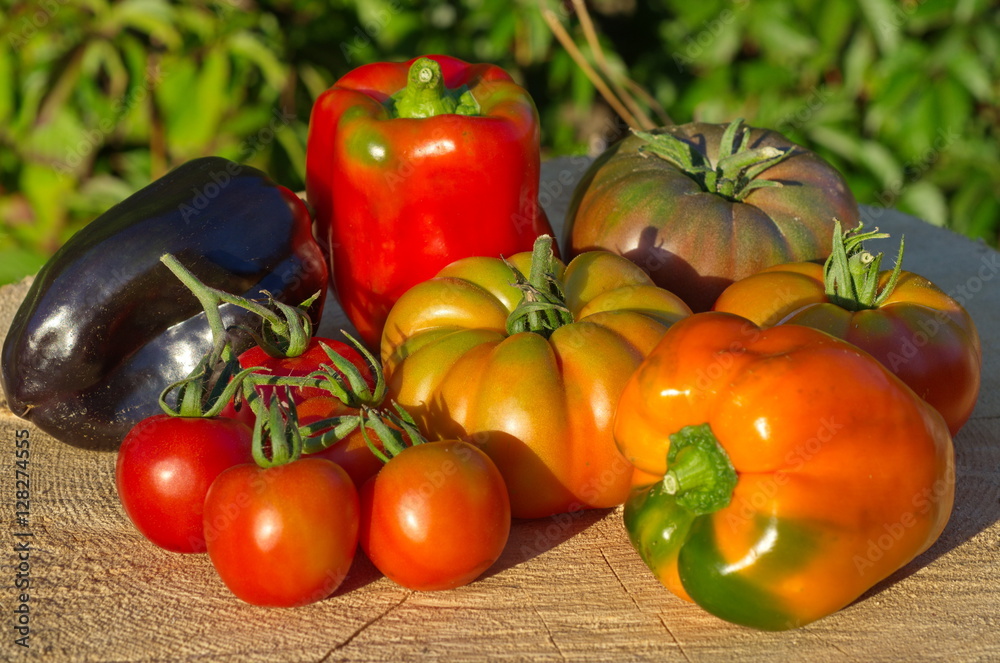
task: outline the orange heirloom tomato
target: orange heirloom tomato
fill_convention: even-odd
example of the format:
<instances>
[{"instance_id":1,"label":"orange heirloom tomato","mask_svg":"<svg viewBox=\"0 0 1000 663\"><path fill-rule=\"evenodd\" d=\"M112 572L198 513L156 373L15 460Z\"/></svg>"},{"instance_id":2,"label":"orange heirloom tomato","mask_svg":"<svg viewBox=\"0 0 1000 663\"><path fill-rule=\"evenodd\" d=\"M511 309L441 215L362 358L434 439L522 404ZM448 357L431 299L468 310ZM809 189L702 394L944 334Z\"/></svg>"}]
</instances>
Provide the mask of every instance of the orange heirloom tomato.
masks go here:
<instances>
[{"instance_id":1,"label":"orange heirloom tomato","mask_svg":"<svg viewBox=\"0 0 1000 663\"><path fill-rule=\"evenodd\" d=\"M615 449L611 426L619 395L628 377L671 324L691 313L678 297L654 285L642 270L623 257L602 250L581 254L565 267L552 256L551 238L542 236L531 253L516 254L509 259L469 258L454 262L432 279L410 289L390 311L382 341L382 357L391 396L409 412L430 439L464 439L478 444L494 461L507 484L513 517L534 518L585 508L603 508L621 504L628 492L632 469Z\"/></svg>"},{"instance_id":2,"label":"orange heirloom tomato","mask_svg":"<svg viewBox=\"0 0 1000 663\"><path fill-rule=\"evenodd\" d=\"M622 395L613 429L622 454L654 483L635 488L625 504L624 519L632 543L657 578L673 592L725 620L769 631L795 628L840 610L925 550L939 537L950 515L954 499L954 455L951 437L942 416L876 360L847 342L806 326L785 325L762 329L739 316L709 311L674 324L630 379Z\"/></svg>"},{"instance_id":3,"label":"orange heirloom tomato","mask_svg":"<svg viewBox=\"0 0 1000 663\"><path fill-rule=\"evenodd\" d=\"M878 271L882 253L874 257L860 246L863 240L888 236L875 232L856 234L850 231L842 235L838 227L834 235L833 253L825 266L811 263L793 263L771 267L729 286L716 301L715 310L734 313L763 326L792 323L816 328L848 341L874 356L942 414L954 436L969 418L977 401L981 378L981 348L979 335L969 312L924 277L901 270L902 245L893 271Z\"/></svg>"}]
</instances>

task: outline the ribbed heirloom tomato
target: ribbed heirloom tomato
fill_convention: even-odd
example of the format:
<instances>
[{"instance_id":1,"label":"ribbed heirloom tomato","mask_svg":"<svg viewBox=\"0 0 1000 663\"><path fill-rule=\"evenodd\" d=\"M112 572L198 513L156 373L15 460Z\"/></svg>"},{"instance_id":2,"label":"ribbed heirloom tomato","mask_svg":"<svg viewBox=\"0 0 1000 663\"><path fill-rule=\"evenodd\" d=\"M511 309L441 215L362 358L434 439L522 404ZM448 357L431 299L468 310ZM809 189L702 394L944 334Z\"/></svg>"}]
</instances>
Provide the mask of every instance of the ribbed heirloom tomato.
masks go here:
<instances>
[{"instance_id":1,"label":"ribbed heirloom tomato","mask_svg":"<svg viewBox=\"0 0 1000 663\"><path fill-rule=\"evenodd\" d=\"M574 192L562 246L567 257L598 248L621 253L647 270L656 284L671 290L697 311L708 310L725 286L771 265L792 261L826 258L835 216L851 227L859 217L858 206L842 175L818 155L798 146L775 131L745 128L739 119L729 125L690 123L630 135L612 146L591 165Z\"/></svg>"},{"instance_id":2,"label":"ribbed heirloom tomato","mask_svg":"<svg viewBox=\"0 0 1000 663\"><path fill-rule=\"evenodd\" d=\"M981 379L981 347L978 332L970 315L961 305L922 276L901 270L902 245L893 271L879 271L882 254L873 255L863 249L862 241L889 236L875 231L857 234L857 229L840 234L839 224L833 239L833 253L825 266L812 263L792 263L771 267L729 286L715 303L715 310L735 313L763 326L788 323L810 326L846 340L874 356L942 414L954 436L970 416L977 401Z\"/></svg>"},{"instance_id":3,"label":"ribbed heirloom tomato","mask_svg":"<svg viewBox=\"0 0 1000 663\"><path fill-rule=\"evenodd\" d=\"M673 322L690 314L689 308L674 295L653 285L648 276L626 258L602 251L580 255L565 268L552 257L550 237L538 239L533 252L512 255L508 264L498 258L469 258L454 262L432 279L410 289L391 310L381 346L390 395L411 413L430 439L464 439L478 444L494 461L506 481L514 517L540 517L579 509L618 506L627 495L631 470L614 446L610 425L621 389L637 365Z\"/></svg>"}]
</instances>

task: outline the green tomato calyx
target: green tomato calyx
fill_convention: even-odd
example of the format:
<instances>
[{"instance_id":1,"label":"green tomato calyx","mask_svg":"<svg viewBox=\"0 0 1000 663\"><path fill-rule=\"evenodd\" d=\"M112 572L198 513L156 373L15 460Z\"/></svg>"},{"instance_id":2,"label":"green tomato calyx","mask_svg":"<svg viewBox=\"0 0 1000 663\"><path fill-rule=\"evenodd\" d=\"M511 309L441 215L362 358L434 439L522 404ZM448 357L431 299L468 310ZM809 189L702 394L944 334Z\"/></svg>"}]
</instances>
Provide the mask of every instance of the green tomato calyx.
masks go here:
<instances>
[{"instance_id":1,"label":"green tomato calyx","mask_svg":"<svg viewBox=\"0 0 1000 663\"><path fill-rule=\"evenodd\" d=\"M794 149L781 149L771 146L750 149L751 130L743 124L743 118L738 118L728 125L722 136L717 163L711 163L708 158L689 143L673 135L669 127L655 133L639 131L632 132L646 143L639 148L640 155L650 154L667 161L700 184L704 191L716 194L735 202L741 202L753 191L759 188L783 186L779 181L756 179L761 173L792 155Z\"/></svg>"},{"instance_id":2,"label":"green tomato calyx","mask_svg":"<svg viewBox=\"0 0 1000 663\"><path fill-rule=\"evenodd\" d=\"M421 56L411 64L408 74L406 87L391 97L393 117L415 119L428 118L445 114L454 114L472 116L480 114L480 106L466 86L454 90L446 88L440 63L430 58Z\"/></svg>"},{"instance_id":3,"label":"green tomato calyx","mask_svg":"<svg viewBox=\"0 0 1000 663\"><path fill-rule=\"evenodd\" d=\"M677 504L698 515L708 514L728 506L738 479L737 473L728 456L707 423L695 426L687 426L670 436L670 447L667 459L667 471L661 483L664 492L674 496Z\"/></svg>"},{"instance_id":4,"label":"green tomato calyx","mask_svg":"<svg viewBox=\"0 0 1000 663\"><path fill-rule=\"evenodd\" d=\"M509 262L504 260L512 272L515 280L512 285L522 291L522 298L517 306L509 315L506 324L507 335L523 332L535 332L547 338L559 327L573 322L573 316L566 305L566 299L556 276L556 262L552 248L553 240L550 235L541 235L536 239L533 247L530 271L528 278Z\"/></svg>"},{"instance_id":5,"label":"green tomato calyx","mask_svg":"<svg viewBox=\"0 0 1000 663\"><path fill-rule=\"evenodd\" d=\"M850 311L873 309L880 307L892 293L900 277L905 238L901 238L899 249L893 270L883 287L879 288L882 253L872 254L863 248L863 244L866 240L888 238L888 233L879 233L877 228L864 233L860 225L844 231L838 219L834 219L834 229L831 253L824 266L825 293L830 302Z\"/></svg>"},{"instance_id":6,"label":"green tomato calyx","mask_svg":"<svg viewBox=\"0 0 1000 663\"><path fill-rule=\"evenodd\" d=\"M415 421L407 410L394 401L392 401L393 411L386 409L379 411L369 408L362 408L358 416L358 423L363 437L370 451L384 463L388 463L393 458L408 447L428 442L420 431ZM382 444L381 448L375 444L368 433L368 428L374 430Z\"/></svg>"}]
</instances>

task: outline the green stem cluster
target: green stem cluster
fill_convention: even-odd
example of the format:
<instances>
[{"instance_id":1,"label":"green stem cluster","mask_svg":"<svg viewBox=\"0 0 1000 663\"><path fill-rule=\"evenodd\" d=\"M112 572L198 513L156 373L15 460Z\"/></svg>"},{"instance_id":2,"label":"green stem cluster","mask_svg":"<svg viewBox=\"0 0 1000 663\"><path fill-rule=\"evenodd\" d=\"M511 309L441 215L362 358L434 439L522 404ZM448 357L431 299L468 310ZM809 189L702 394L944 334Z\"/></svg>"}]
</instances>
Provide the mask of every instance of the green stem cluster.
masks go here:
<instances>
[{"instance_id":1,"label":"green stem cluster","mask_svg":"<svg viewBox=\"0 0 1000 663\"><path fill-rule=\"evenodd\" d=\"M536 239L533 248L529 275L526 279L522 272L505 260L506 265L512 270L515 281L513 285L522 291L522 298L518 305L509 315L506 324L507 335L528 331L537 333L547 338L559 327L573 322L573 316L566 305L566 299L556 274L557 264L552 247L553 243L552 236L542 235Z\"/></svg>"},{"instance_id":2,"label":"green stem cluster","mask_svg":"<svg viewBox=\"0 0 1000 663\"><path fill-rule=\"evenodd\" d=\"M264 323L260 334L246 329L265 352L274 357L297 357L306 350L312 335L312 323L307 310L319 296L319 291L296 307L276 300L269 292L263 291L267 305L205 285L172 255L166 253L160 260L198 299L204 309L215 340L226 338L226 329L218 309L220 303L232 304L259 316Z\"/></svg>"},{"instance_id":3,"label":"green stem cluster","mask_svg":"<svg viewBox=\"0 0 1000 663\"><path fill-rule=\"evenodd\" d=\"M303 437L298 424L296 411L290 393L286 392L285 402L278 398L277 393L272 395L270 403L261 414L256 417L253 436L252 449L253 458L258 466L265 469L291 463L300 458L303 451ZM270 456L268 456L265 446L270 446Z\"/></svg>"},{"instance_id":4,"label":"green stem cluster","mask_svg":"<svg viewBox=\"0 0 1000 663\"><path fill-rule=\"evenodd\" d=\"M882 305L892 293L900 277L905 238L901 238L899 249L893 270L884 286L879 288L881 274L880 269L883 253L873 254L864 249L863 244L866 240L888 238L888 233L879 233L877 229L863 233L861 226L843 231L839 220L835 219L831 253L824 266L824 278L825 294L830 302L850 311L875 309Z\"/></svg>"},{"instance_id":5,"label":"green stem cluster","mask_svg":"<svg viewBox=\"0 0 1000 663\"><path fill-rule=\"evenodd\" d=\"M764 171L792 155L792 148L784 150L771 146L750 149L751 132L740 117L728 125L721 139L716 163L712 164L709 159L690 144L666 131L661 133L634 131L635 135L644 140L645 144L640 147L640 153L654 155L667 161L699 183L704 191L717 194L735 202L743 201L754 189L783 186L779 181L756 179Z\"/></svg>"},{"instance_id":6,"label":"green stem cluster","mask_svg":"<svg viewBox=\"0 0 1000 663\"><path fill-rule=\"evenodd\" d=\"M295 462L303 453L315 453L335 444L359 428L371 452L385 462L409 446L425 442L413 418L396 403L392 403L394 411L378 409L384 400L387 388L380 364L362 344L344 331L347 338L364 357L375 377L375 388L370 388L364 376L356 366L324 343L319 343L331 362L306 376L273 376L260 366L241 370L218 307L223 302L233 303L259 315L273 334L301 353L310 342L312 328L304 311L312 299L296 309L269 298L270 307L206 286L172 256L166 255L160 259L191 291L203 305L213 336L213 346L190 376L167 387L160 396L160 403L165 412L174 416L215 417L238 392L255 415L252 454L259 467L268 468ZM292 389L320 388L358 413L329 418L306 425L299 425ZM275 387L268 404L263 403L258 390L262 386ZM180 391L177 411L167 405L167 396L176 389ZM372 440L368 430L374 431L381 443L381 447Z\"/></svg>"},{"instance_id":7,"label":"green stem cluster","mask_svg":"<svg viewBox=\"0 0 1000 663\"><path fill-rule=\"evenodd\" d=\"M274 376L264 373L261 367L245 369L251 373L243 380L241 394L245 405L251 408L257 418L266 415L257 388L264 386L304 389L321 389L351 408L374 407L383 402L387 388L379 363L363 345L347 332L342 332L365 359L376 380L374 389L370 388L365 378L356 366L322 342L318 343L330 361L329 365L321 364L319 369L306 376ZM305 436L315 435L319 431L342 424L338 417L321 421L311 425L312 432L304 431ZM342 439L349 431L335 439Z\"/></svg>"}]
</instances>

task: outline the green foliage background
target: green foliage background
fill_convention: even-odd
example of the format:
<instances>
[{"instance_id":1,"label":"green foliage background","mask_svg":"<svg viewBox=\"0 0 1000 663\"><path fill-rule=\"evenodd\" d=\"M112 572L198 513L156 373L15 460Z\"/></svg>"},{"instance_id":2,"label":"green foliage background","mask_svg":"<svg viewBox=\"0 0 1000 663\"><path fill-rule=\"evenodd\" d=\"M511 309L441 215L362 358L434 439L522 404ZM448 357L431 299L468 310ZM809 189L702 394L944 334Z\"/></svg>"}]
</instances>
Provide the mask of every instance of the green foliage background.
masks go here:
<instances>
[{"instance_id":1,"label":"green foliage background","mask_svg":"<svg viewBox=\"0 0 1000 663\"><path fill-rule=\"evenodd\" d=\"M360 64L437 52L502 65L529 89L541 112L544 156L600 151L622 130L588 81L553 38L539 11L540 5L556 10L580 43L584 43L570 2L547 0L478 0L411 2L400 0L120 0L0 1L0 284L34 272L70 234L118 201L189 158L215 154L256 165L293 190L303 188L305 145L312 102L338 77ZM746 119L753 125L775 128L827 158L843 171L860 202L899 209L995 245L1000 224L1000 14L993 0L652 0L593 0L589 5L613 68L650 91L676 122Z\"/></svg>"}]
</instances>

